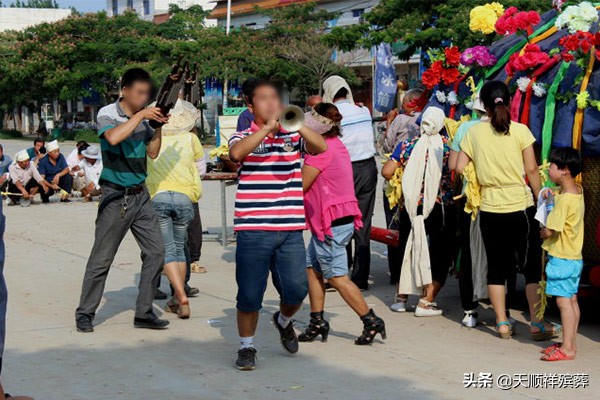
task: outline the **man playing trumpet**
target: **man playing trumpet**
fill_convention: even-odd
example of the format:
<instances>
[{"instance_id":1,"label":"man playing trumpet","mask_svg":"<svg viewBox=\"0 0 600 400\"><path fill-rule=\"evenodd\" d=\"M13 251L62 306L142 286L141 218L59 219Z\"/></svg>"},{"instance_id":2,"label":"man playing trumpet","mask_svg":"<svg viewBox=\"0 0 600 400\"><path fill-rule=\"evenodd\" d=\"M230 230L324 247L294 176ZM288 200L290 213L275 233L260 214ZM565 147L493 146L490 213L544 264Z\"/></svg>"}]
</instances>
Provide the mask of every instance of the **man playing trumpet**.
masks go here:
<instances>
[{"instance_id":1,"label":"man playing trumpet","mask_svg":"<svg viewBox=\"0 0 600 400\"><path fill-rule=\"evenodd\" d=\"M237 233L236 267L237 295L237 316L240 344L236 366L239 370L254 370L256 354L253 339L270 270L273 274L273 281L280 296L280 310L273 315L273 323L280 333L283 349L292 354L298 352L298 340L291 322L292 316L299 310L307 293L307 279L305 271L305 247L302 233L306 227L304 210L301 165L301 155L304 151L315 155L323 152L328 148L322 137L306 127L290 132L283 130L278 120L284 110L278 86L269 81L258 80L250 92L245 94L255 119L248 130L233 134L229 140L230 160L239 163L239 183L236 196L234 225Z\"/></svg>"}]
</instances>

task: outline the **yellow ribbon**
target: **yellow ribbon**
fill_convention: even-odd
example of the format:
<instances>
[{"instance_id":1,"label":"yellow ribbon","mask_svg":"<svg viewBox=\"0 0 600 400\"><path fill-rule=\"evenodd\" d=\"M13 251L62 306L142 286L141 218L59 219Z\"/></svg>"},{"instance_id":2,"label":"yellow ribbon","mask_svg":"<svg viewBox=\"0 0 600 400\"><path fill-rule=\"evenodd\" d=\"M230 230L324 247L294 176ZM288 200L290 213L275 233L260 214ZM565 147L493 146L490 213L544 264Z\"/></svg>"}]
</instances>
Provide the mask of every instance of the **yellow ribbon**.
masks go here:
<instances>
[{"instance_id":1,"label":"yellow ribbon","mask_svg":"<svg viewBox=\"0 0 600 400\"><path fill-rule=\"evenodd\" d=\"M450 140L449 144L452 144L451 143L455 136L457 131L461 124L470 120L472 116L468 115L463 115L457 122L456 120L449 118L445 118L444 124L446 129L446 131Z\"/></svg>"},{"instance_id":2,"label":"yellow ribbon","mask_svg":"<svg viewBox=\"0 0 600 400\"><path fill-rule=\"evenodd\" d=\"M224 155L228 155L229 153L229 149L228 144L224 143L226 144L221 144L220 146L215 148L209 152L210 158L218 157L222 157Z\"/></svg>"},{"instance_id":3,"label":"yellow ribbon","mask_svg":"<svg viewBox=\"0 0 600 400\"><path fill-rule=\"evenodd\" d=\"M478 212L481 205L481 187L477 178L475 167L472 161L468 163L463 172L463 176L465 180L465 185L464 189L467 200L464 207L465 212L471 214L472 220L475 220Z\"/></svg>"},{"instance_id":4,"label":"yellow ribbon","mask_svg":"<svg viewBox=\"0 0 600 400\"><path fill-rule=\"evenodd\" d=\"M574 118L572 140L572 145L574 149L580 150L581 148L582 134L584 118L584 109L577 108L576 113ZM586 91L588 86L593 69L595 61L595 49L591 48L589 56L589 60L585 74L581 86L580 90L580 94ZM576 179L576 183L581 183L583 175L579 174Z\"/></svg>"}]
</instances>

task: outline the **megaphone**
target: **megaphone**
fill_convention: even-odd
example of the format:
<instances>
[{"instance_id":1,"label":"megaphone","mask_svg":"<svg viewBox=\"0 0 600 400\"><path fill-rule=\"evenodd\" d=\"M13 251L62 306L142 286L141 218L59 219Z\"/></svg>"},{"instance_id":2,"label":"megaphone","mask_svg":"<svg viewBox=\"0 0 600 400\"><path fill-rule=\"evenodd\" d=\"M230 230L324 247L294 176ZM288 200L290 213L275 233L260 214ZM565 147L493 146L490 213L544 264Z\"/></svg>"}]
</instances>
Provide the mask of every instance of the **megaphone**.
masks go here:
<instances>
[{"instance_id":1,"label":"megaphone","mask_svg":"<svg viewBox=\"0 0 600 400\"><path fill-rule=\"evenodd\" d=\"M304 112L301 108L295 105L290 105L284 109L279 121L281 127L285 130L289 132L295 132L302 128L304 124L305 119Z\"/></svg>"}]
</instances>

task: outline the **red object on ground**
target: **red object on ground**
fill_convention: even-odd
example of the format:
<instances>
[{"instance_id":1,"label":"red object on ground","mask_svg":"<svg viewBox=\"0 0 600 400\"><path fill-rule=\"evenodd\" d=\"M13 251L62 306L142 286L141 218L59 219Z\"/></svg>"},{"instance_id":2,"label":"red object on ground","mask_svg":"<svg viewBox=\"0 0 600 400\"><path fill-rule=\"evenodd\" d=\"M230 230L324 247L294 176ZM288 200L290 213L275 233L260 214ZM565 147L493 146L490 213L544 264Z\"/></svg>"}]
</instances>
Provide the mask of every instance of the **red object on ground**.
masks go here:
<instances>
[{"instance_id":1,"label":"red object on ground","mask_svg":"<svg viewBox=\"0 0 600 400\"><path fill-rule=\"evenodd\" d=\"M395 247L399 247L400 243L399 242L399 232L395 230L392 230L375 227L371 227L371 232L370 239L379 242Z\"/></svg>"},{"instance_id":2,"label":"red object on ground","mask_svg":"<svg viewBox=\"0 0 600 400\"><path fill-rule=\"evenodd\" d=\"M589 280L591 285L595 287L600 287L600 264L596 266L592 267L589 274Z\"/></svg>"}]
</instances>

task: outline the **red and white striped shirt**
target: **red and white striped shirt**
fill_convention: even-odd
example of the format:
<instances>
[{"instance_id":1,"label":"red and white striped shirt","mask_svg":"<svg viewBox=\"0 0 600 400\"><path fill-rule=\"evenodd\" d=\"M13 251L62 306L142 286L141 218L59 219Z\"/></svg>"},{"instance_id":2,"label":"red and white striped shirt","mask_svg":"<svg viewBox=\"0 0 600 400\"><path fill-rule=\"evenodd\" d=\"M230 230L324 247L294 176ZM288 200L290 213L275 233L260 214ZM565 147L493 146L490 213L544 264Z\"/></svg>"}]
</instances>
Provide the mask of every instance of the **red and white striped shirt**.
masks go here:
<instances>
[{"instance_id":1,"label":"red and white striped shirt","mask_svg":"<svg viewBox=\"0 0 600 400\"><path fill-rule=\"evenodd\" d=\"M267 136L257 148L242 160L239 170L239 182L236 194L234 222L234 230L257 230L280 231L302 230L306 229L301 170L301 154L304 150L304 141L298 132L280 132L273 137ZM233 134L229 140L230 148L242 139L261 129L253 122L249 130Z\"/></svg>"}]
</instances>

